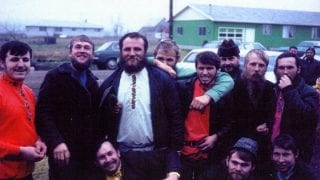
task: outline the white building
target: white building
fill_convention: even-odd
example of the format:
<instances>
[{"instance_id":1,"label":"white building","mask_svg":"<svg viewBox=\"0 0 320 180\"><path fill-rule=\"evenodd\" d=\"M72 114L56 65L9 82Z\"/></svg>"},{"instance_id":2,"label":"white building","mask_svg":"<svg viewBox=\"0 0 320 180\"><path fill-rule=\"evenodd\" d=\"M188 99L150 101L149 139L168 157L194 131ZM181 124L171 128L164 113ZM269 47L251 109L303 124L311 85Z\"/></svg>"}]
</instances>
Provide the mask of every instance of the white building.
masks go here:
<instances>
[{"instance_id":1,"label":"white building","mask_svg":"<svg viewBox=\"0 0 320 180\"><path fill-rule=\"evenodd\" d=\"M70 37L84 34L90 37L103 37L105 34L104 29L102 26L86 22L62 21L37 21L39 22L27 23L25 26L25 34L29 37Z\"/></svg>"}]
</instances>

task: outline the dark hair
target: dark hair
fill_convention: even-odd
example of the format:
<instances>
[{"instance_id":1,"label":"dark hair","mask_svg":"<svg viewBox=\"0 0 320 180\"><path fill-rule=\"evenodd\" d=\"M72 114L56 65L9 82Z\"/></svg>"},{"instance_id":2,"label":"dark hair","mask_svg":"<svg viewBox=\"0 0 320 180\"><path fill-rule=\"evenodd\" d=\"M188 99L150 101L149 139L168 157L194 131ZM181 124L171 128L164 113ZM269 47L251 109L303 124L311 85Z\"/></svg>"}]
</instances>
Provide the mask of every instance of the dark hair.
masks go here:
<instances>
[{"instance_id":1,"label":"dark hair","mask_svg":"<svg viewBox=\"0 0 320 180\"><path fill-rule=\"evenodd\" d=\"M227 40L225 39L221 44L218 49L218 53L217 51L218 56L223 57L228 57L235 56L239 57L240 51L238 45L231 39Z\"/></svg>"},{"instance_id":2,"label":"dark hair","mask_svg":"<svg viewBox=\"0 0 320 180\"><path fill-rule=\"evenodd\" d=\"M19 41L10 41L2 45L0 52L0 60L4 62L7 55L7 54L10 50L10 54L13 55L19 55L21 56L27 54L28 51L30 54L30 58L32 58L32 50L30 46L27 43Z\"/></svg>"},{"instance_id":3,"label":"dark hair","mask_svg":"<svg viewBox=\"0 0 320 180\"><path fill-rule=\"evenodd\" d=\"M158 52L160 49L167 50L167 51L170 50L174 50L176 54L176 60L178 61L180 57L180 49L176 43L175 41L168 39L164 40L163 40L158 43L155 48L154 53L153 52L154 57L157 56Z\"/></svg>"},{"instance_id":4,"label":"dark hair","mask_svg":"<svg viewBox=\"0 0 320 180\"><path fill-rule=\"evenodd\" d=\"M148 46L148 42L146 38L146 37L141 34L137 32L130 32L121 37L119 41L119 47L121 52L123 47L123 42L126 38L130 37L128 38L134 38L139 39L139 38L143 39L144 43L144 48L145 52L147 52Z\"/></svg>"},{"instance_id":5,"label":"dark hair","mask_svg":"<svg viewBox=\"0 0 320 180\"><path fill-rule=\"evenodd\" d=\"M306 49L306 53L308 51L312 51L313 53L314 54L315 54L315 50L314 47L308 47L310 48Z\"/></svg>"},{"instance_id":6,"label":"dark hair","mask_svg":"<svg viewBox=\"0 0 320 180\"><path fill-rule=\"evenodd\" d=\"M291 46L290 45L289 50L292 49L297 49L295 50L299 49L295 46Z\"/></svg>"},{"instance_id":7,"label":"dark hair","mask_svg":"<svg viewBox=\"0 0 320 180\"><path fill-rule=\"evenodd\" d=\"M78 41L87 42L92 45L92 51L94 51L95 46L93 42L88 36L84 35L78 35L80 36L76 36L71 39L69 46L69 51L71 52L73 46L75 41Z\"/></svg>"},{"instance_id":8,"label":"dark hair","mask_svg":"<svg viewBox=\"0 0 320 180\"><path fill-rule=\"evenodd\" d=\"M276 146L277 147L287 150L291 150L295 155L298 153L298 148L295 141L293 137L287 134L281 134L275 138L272 144L272 152Z\"/></svg>"},{"instance_id":9,"label":"dark hair","mask_svg":"<svg viewBox=\"0 0 320 180\"><path fill-rule=\"evenodd\" d=\"M278 63L279 59L290 57L293 57L295 59L295 63L298 68L300 67L300 61L298 56L289 52L285 52L281 54L276 58L276 60L274 69L274 73L278 67Z\"/></svg>"},{"instance_id":10,"label":"dark hair","mask_svg":"<svg viewBox=\"0 0 320 180\"><path fill-rule=\"evenodd\" d=\"M199 62L203 63L204 64L214 65L217 68L215 69L219 69L220 67L220 59L218 55L213 52L209 51L205 51L203 52L202 52L198 54L197 54L195 62L195 66L197 67Z\"/></svg>"},{"instance_id":11,"label":"dark hair","mask_svg":"<svg viewBox=\"0 0 320 180\"><path fill-rule=\"evenodd\" d=\"M241 148L232 148L229 152L227 158L230 159L230 158L234 153L238 153L239 158L244 161L248 162L252 162L253 165L256 165L256 161L257 161L256 157L249 151L245 149Z\"/></svg>"},{"instance_id":12,"label":"dark hair","mask_svg":"<svg viewBox=\"0 0 320 180\"><path fill-rule=\"evenodd\" d=\"M92 153L90 153L94 156L92 158L96 159L95 158L97 153L101 146L104 142L108 142L113 146L115 150L118 150L118 144L116 142L112 142L109 140L108 139L107 135L106 137L99 138L95 141L92 149Z\"/></svg>"}]
</instances>

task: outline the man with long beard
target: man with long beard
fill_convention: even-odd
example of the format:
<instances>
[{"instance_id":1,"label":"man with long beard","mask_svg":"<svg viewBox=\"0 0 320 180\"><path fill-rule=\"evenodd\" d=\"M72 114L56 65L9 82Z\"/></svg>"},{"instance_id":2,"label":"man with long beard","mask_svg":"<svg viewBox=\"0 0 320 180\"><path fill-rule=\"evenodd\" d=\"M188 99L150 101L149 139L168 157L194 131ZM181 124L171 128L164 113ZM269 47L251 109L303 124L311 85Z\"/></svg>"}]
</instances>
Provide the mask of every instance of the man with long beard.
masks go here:
<instances>
[{"instance_id":1,"label":"man with long beard","mask_svg":"<svg viewBox=\"0 0 320 180\"><path fill-rule=\"evenodd\" d=\"M93 57L94 49L94 44L86 35L81 35L73 38L70 43L70 47L69 56L72 62L67 62L48 72L41 86L39 94L36 112L36 126L40 136L48 146L49 166L49 179L59 180L64 179L69 180L86 179L89 175L88 171L90 163L94 161L90 158L92 145L94 107L93 95L98 89L97 78L93 75L89 69Z\"/></svg>"},{"instance_id":2,"label":"man with long beard","mask_svg":"<svg viewBox=\"0 0 320 180\"><path fill-rule=\"evenodd\" d=\"M258 155L258 161L260 162L269 159L268 152L268 146L270 143L270 131L272 126L275 104L275 95L272 83L264 79L264 75L268 65L268 56L261 50L253 49L245 56L244 69L239 80L236 83L235 88L232 93L232 103L234 106L232 110L233 118L235 122L233 129L234 137L235 140L241 137L248 137L257 141L259 146Z\"/></svg>"},{"instance_id":3,"label":"man with long beard","mask_svg":"<svg viewBox=\"0 0 320 180\"><path fill-rule=\"evenodd\" d=\"M105 80L100 89L99 127L101 136L108 135L112 144L118 143L120 152L122 157L122 163L124 170L124 178L133 179L178 179L180 167L178 152L182 146L184 135L183 119L181 114L180 103L174 80L169 75L157 68L146 65L146 56L148 45L147 39L142 35L135 32L125 34L119 41L120 51L120 68ZM120 108L115 110L115 104Z\"/></svg>"}]
</instances>

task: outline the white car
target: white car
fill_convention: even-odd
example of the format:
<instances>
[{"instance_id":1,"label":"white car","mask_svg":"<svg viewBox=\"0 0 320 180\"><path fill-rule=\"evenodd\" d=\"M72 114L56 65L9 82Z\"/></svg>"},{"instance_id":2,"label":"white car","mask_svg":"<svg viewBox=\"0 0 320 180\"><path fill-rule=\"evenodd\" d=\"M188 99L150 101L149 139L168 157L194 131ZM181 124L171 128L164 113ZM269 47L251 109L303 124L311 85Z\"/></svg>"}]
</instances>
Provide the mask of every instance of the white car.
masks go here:
<instances>
[{"instance_id":1,"label":"white car","mask_svg":"<svg viewBox=\"0 0 320 180\"><path fill-rule=\"evenodd\" d=\"M190 51L177 65L177 66L190 68L193 67L194 69L195 65L194 66L195 59L198 53L206 51L210 51L216 53L217 53L218 49L216 48L202 48L200 49L195 49ZM269 57L269 63L265 77L268 80L274 83L276 82L276 79L273 72L276 58L283 52L274 51L270 51L266 50L265 51ZM240 66L243 67L244 62L244 58L247 53L250 50L240 50Z\"/></svg>"}]
</instances>

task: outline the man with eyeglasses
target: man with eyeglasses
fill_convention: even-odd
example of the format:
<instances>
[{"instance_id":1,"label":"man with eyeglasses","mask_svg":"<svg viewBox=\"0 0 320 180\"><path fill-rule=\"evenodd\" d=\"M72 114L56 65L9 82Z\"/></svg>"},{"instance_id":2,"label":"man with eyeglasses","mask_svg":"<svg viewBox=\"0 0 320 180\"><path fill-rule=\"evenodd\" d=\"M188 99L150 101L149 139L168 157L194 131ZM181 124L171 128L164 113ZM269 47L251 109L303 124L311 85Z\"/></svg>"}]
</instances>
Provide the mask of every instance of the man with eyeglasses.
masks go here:
<instances>
[{"instance_id":1,"label":"man with eyeglasses","mask_svg":"<svg viewBox=\"0 0 320 180\"><path fill-rule=\"evenodd\" d=\"M0 179L12 179L33 180L32 173L34 169L34 163L44 158L47 147L39 138L36 132L34 123L35 113L35 96L31 89L24 84L24 80L30 71L32 54L32 49L28 44L18 41L11 41L6 43L1 47L0 56L0 64L4 69L0 76Z\"/></svg>"}]
</instances>

